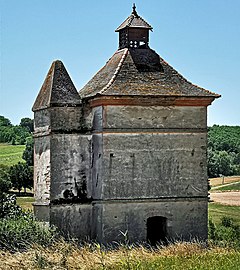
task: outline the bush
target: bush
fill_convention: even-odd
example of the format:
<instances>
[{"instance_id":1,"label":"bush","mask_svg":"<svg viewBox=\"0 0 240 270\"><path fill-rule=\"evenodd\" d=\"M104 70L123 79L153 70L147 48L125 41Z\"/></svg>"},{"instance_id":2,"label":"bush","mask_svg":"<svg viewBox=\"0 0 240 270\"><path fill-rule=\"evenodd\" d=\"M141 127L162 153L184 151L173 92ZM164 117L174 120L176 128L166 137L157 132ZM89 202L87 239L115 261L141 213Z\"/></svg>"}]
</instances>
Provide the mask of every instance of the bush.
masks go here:
<instances>
[{"instance_id":1,"label":"bush","mask_svg":"<svg viewBox=\"0 0 240 270\"><path fill-rule=\"evenodd\" d=\"M211 219L209 221L209 239L213 241L214 244L226 247L229 246L229 247L240 248L240 228L238 225L234 224L234 222L231 218L227 217L222 217L221 219L221 223L217 225L213 223Z\"/></svg>"},{"instance_id":2,"label":"bush","mask_svg":"<svg viewBox=\"0 0 240 270\"><path fill-rule=\"evenodd\" d=\"M23 213L22 209L16 203L16 197L17 196L4 193L0 194L0 219L3 218L15 218L21 216Z\"/></svg>"},{"instance_id":3,"label":"bush","mask_svg":"<svg viewBox=\"0 0 240 270\"><path fill-rule=\"evenodd\" d=\"M16 196L4 193L2 193L0 209L0 249L8 250L12 251L21 250L25 250L33 244L39 244L44 246L49 245L56 239L58 235L54 227L49 227L35 220L33 214L29 212L24 212L16 203Z\"/></svg>"},{"instance_id":4,"label":"bush","mask_svg":"<svg viewBox=\"0 0 240 270\"><path fill-rule=\"evenodd\" d=\"M18 251L25 250L30 247L34 244L39 244L43 246L47 246L53 243L53 241L57 239L57 234L55 228L51 228L41 223L36 221L31 213L21 213L23 214L15 218L8 218L0 219L0 249L12 251Z\"/></svg>"}]
</instances>

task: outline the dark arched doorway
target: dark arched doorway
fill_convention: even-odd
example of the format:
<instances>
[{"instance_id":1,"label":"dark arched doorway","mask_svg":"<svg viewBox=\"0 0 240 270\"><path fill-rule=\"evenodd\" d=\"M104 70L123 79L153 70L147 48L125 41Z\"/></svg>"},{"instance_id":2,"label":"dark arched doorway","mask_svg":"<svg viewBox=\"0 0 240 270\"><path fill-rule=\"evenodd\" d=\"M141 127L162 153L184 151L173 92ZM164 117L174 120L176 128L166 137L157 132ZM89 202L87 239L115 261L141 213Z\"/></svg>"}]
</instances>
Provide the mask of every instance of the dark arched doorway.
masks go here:
<instances>
[{"instance_id":1,"label":"dark arched doorway","mask_svg":"<svg viewBox=\"0 0 240 270\"><path fill-rule=\"evenodd\" d=\"M167 225L167 220L165 217L159 216L152 216L154 217L149 217L147 220L147 240L151 245L155 245L160 242L164 243L166 242L167 234L167 228L166 223Z\"/></svg>"}]
</instances>

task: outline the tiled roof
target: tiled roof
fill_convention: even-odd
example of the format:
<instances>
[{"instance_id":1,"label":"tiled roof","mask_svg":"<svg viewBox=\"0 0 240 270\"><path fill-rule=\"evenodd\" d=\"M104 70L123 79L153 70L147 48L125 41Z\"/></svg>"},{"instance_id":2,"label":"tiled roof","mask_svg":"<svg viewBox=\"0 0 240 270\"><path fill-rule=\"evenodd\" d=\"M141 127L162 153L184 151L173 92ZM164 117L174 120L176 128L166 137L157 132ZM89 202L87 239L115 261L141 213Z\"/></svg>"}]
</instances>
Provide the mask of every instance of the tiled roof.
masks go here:
<instances>
[{"instance_id":1,"label":"tiled roof","mask_svg":"<svg viewBox=\"0 0 240 270\"><path fill-rule=\"evenodd\" d=\"M219 95L193 84L187 80L174 69L154 51L150 49L135 49L125 48L116 52L99 72L81 89L79 93L82 98L96 96L94 95L127 96L169 96L192 97L210 97L217 98Z\"/></svg>"},{"instance_id":2,"label":"tiled roof","mask_svg":"<svg viewBox=\"0 0 240 270\"><path fill-rule=\"evenodd\" d=\"M34 104L32 110L35 111L53 106L69 106L71 105L76 106L81 104L81 100L77 91L66 69L61 61L58 60L53 62L42 86Z\"/></svg>"},{"instance_id":3,"label":"tiled roof","mask_svg":"<svg viewBox=\"0 0 240 270\"><path fill-rule=\"evenodd\" d=\"M137 28L141 28L152 29L152 26L146 22L143 18L139 16L135 10L134 8L134 10L130 16L114 31L117 32L124 28L128 27Z\"/></svg>"}]
</instances>

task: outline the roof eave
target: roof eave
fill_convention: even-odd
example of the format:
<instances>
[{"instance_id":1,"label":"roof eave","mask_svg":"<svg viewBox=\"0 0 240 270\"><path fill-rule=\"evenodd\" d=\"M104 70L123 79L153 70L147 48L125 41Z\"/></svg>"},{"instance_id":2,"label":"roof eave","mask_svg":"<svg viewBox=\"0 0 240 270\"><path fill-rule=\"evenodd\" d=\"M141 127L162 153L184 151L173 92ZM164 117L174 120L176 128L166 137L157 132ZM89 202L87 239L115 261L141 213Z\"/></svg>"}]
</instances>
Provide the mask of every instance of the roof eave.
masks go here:
<instances>
[{"instance_id":1,"label":"roof eave","mask_svg":"<svg viewBox=\"0 0 240 270\"><path fill-rule=\"evenodd\" d=\"M119 31L125 28L134 28L139 29L137 28L146 29L153 31L153 27L138 26L123 26L125 27L118 28L114 31L117 32L121 32Z\"/></svg>"}]
</instances>

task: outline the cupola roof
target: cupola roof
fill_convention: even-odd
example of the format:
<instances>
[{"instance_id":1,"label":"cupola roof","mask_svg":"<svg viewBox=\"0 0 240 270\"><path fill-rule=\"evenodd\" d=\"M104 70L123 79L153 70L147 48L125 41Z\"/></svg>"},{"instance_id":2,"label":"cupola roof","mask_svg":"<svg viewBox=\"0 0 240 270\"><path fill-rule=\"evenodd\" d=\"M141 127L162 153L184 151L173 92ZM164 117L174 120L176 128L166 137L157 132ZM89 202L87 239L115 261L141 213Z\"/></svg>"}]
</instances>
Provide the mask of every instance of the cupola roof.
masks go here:
<instances>
[{"instance_id":1,"label":"cupola roof","mask_svg":"<svg viewBox=\"0 0 240 270\"><path fill-rule=\"evenodd\" d=\"M115 30L115 32L119 32L121 30L125 28L143 28L147 29L152 30L152 26L146 22L143 18L139 16L136 10L136 7L134 3L133 8L133 10L130 16Z\"/></svg>"}]
</instances>

